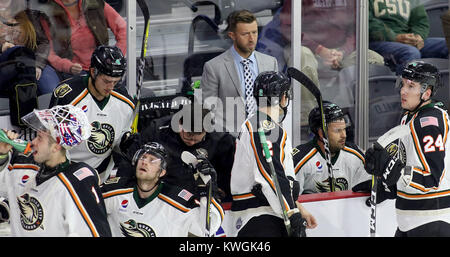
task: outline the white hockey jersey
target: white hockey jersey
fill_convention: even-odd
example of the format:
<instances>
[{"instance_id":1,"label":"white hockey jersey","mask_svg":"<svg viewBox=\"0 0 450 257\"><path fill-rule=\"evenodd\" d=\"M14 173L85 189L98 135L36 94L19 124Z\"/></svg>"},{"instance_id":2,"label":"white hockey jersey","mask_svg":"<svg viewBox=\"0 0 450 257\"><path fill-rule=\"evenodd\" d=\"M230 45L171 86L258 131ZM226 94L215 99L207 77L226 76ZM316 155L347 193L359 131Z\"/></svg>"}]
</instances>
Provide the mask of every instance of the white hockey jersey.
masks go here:
<instances>
[{"instance_id":1,"label":"white hockey jersey","mask_svg":"<svg viewBox=\"0 0 450 257\"><path fill-rule=\"evenodd\" d=\"M83 163L71 163L67 162L58 170L63 170L47 179L38 182L36 178L40 167L33 162L31 156L28 157L15 153L11 163L5 166L0 173L0 195L8 199L10 208L11 236L25 236L35 237L39 236L52 237L79 236L112 236L107 220L105 207L98 184L99 178L95 170Z\"/></svg>"},{"instance_id":2,"label":"white hockey jersey","mask_svg":"<svg viewBox=\"0 0 450 257\"><path fill-rule=\"evenodd\" d=\"M236 236L240 229L252 218L264 214L282 217L282 211L280 203L276 193L274 182L271 176L271 170L266 161L256 127L261 126L264 130L269 148L272 155L272 160L282 192L284 205L287 210L296 208L295 199L293 199L292 192L292 182L295 176L292 158L292 150L291 143L287 135L286 131L277 124L269 120L262 120L257 125L257 115L253 115L250 119L246 120L242 126L241 131L236 143L236 148L235 157L231 174L231 192L233 200L231 208L233 224L235 231L225 231L230 235ZM260 195L254 191L256 185L261 185Z\"/></svg>"},{"instance_id":3,"label":"white hockey jersey","mask_svg":"<svg viewBox=\"0 0 450 257\"><path fill-rule=\"evenodd\" d=\"M103 194L105 201L108 216L108 220L111 226L112 235L115 237L187 237L189 233L199 236L206 236L206 197L201 198L200 203L194 199L193 194L186 190L169 184L161 183L158 187L153 195L146 199L141 199L137 192L135 179L120 177L108 179L102 186ZM211 235L218 230L222 223L224 217L224 213L220 204L214 199L212 199L211 210Z\"/></svg>"},{"instance_id":4,"label":"white hockey jersey","mask_svg":"<svg viewBox=\"0 0 450 257\"><path fill-rule=\"evenodd\" d=\"M300 184L300 194L304 194L330 192L329 173L325 157L314 139L307 143L300 145L293 149L293 156L296 178ZM364 153L355 145L351 143L346 143L345 147L335 155L332 159L333 174L335 179L335 187L337 191L349 190L360 183L371 180L371 176L364 170Z\"/></svg>"},{"instance_id":5,"label":"white hockey jersey","mask_svg":"<svg viewBox=\"0 0 450 257\"><path fill-rule=\"evenodd\" d=\"M406 162L406 166L412 166L412 177L401 176L396 185L397 191L396 204L397 220L400 231L406 231L427 223L440 220L450 223L450 159L449 120L448 112L432 103L422 107L414 113L406 113L402 118L401 123L410 126L411 132L407 137L401 138L399 158Z\"/></svg>"},{"instance_id":6,"label":"white hockey jersey","mask_svg":"<svg viewBox=\"0 0 450 257\"><path fill-rule=\"evenodd\" d=\"M114 165L111 157L112 149L119 145L122 136L125 132L130 131L135 107L134 103L131 98L124 89L119 89L112 91L109 97L100 102L96 101L87 88L87 81L88 77L76 77L67 81L56 88L52 97L51 106L70 104L78 107L85 111L92 126L91 134L90 138L69 151L71 160L78 162L82 161L97 169L100 174L102 182L106 180Z\"/></svg>"}]
</instances>

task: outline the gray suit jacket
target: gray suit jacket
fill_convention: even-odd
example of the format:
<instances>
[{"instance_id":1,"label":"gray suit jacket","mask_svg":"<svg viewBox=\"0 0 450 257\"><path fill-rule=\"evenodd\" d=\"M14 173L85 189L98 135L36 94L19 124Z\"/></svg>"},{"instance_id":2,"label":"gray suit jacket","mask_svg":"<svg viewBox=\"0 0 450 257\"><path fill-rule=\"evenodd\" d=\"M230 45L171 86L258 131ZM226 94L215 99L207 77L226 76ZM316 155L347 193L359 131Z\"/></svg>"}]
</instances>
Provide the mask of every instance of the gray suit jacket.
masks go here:
<instances>
[{"instance_id":1,"label":"gray suit jacket","mask_svg":"<svg viewBox=\"0 0 450 257\"><path fill-rule=\"evenodd\" d=\"M203 103L210 108L214 108L215 120L216 122L215 129L219 131L227 131L236 136L238 135L241 126L245 120L245 106L244 101L245 95L242 89L238 73L232 55L230 48L227 51L205 63L201 80L202 98ZM255 56L259 72L270 71L278 71L278 66L277 61L274 57L255 51Z\"/></svg>"}]
</instances>

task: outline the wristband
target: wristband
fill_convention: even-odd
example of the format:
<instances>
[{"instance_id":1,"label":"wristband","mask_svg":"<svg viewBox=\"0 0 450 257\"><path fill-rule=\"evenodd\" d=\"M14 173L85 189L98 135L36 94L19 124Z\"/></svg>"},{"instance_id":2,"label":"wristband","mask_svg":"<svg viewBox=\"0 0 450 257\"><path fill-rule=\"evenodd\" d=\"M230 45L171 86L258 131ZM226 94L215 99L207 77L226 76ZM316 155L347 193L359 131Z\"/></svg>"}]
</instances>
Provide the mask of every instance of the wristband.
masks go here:
<instances>
[{"instance_id":1,"label":"wristband","mask_svg":"<svg viewBox=\"0 0 450 257\"><path fill-rule=\"evenodd\" d=\"M291 209L287 212L288 216L289 217L296 213L300 213L299 209L297 208L293 208L295 209Z\"/></svg>"}]
</instances>

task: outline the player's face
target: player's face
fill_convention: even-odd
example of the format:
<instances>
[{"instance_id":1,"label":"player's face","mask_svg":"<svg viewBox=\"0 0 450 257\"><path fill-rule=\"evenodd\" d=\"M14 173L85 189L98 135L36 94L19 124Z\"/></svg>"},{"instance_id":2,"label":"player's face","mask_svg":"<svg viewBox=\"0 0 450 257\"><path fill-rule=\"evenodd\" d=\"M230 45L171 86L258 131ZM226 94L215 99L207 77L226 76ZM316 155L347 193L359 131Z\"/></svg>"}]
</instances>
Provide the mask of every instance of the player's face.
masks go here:
<instances>
[{"instance_id":1,"label":"player's face","mask_svg":"<svg viewBox=\"0 0 450 257\"><path fill-rule=\"evenodd\" d=\"M96 77L95 81L94 90L91 90L91 91L97 99L102 99L110 95L110 94L116 85L121 79L121 77L113 77L102 74L100 74Z\"/></svg>"},{"instance_id":2,"label":"player's face","mask_svg":"<svg viewBox=\"0 0 450 257\"><path fill-rule=\"evenodd\" d=\"M136 172L136 176L138 180L150 182L156 182L162 174L161 173L161 159L153 155L148 153L144 153L139 159L137 163Z\"/></svg>"},{"instance_id":3,"label":"player's face","mask_svg":"<svg viewBox=\"0 0 450 257\"><path fill-rule=\"evenodd\" d=\"M202 141L204 138L206 134L206 132L205 131L201 132L186 132L180 124L180 131L179 133L180 137L184 143L188 146L192 146Z\"/></svg>"},{"instance_id":4,"label":"player's face","mask_svg":"<svg viewBox=\"0 0 450 257\"><path fill-rule=\"evenodd\" d=\"M421 87L420 83L412 81L408 79L402 78L402 86L400 91L401 99L401 105L403 109L411 111L413 110L419 105L421 96Z\"/></svg>"},{"instance_id":5,"label":"player's face","mask_svg":"<svg viewBox=\"0 0 450 257\"><path fill-rule=\"evenodd\" d=\"M332 122L328 124L328 138L330 146L330 152L335 153L344 148L346 139L346 124L344 119L340 119L340 120Z\"/></svg>"},{"instance_id":6,"label":"player's face","mask_svg":"<svg viewBox=\"0 0 450 257\"><path fill-rule=\"evenodd\" d=\"M34 161L41 164L45 163L50 160L52 153L53 140L50 139L50 135L49 132L38 131L37 136L33 139L31 143L31 147L33 151L33 155Z\"/></svg>"},{"instance_id":7,"label":"player's face","mask_svg":"<svg viewBox=\"0 0 450 257\"><path fill-rule=\"evenodd\" d=\"M255 49L257 42L258 35L258 31L257 22L255 21L251 23L244 23L240 22L236 24L236 28L235 31L230 31L228 34L233 41L236 49L243 57L248 57Z\"/></svg>"}]
</instances>

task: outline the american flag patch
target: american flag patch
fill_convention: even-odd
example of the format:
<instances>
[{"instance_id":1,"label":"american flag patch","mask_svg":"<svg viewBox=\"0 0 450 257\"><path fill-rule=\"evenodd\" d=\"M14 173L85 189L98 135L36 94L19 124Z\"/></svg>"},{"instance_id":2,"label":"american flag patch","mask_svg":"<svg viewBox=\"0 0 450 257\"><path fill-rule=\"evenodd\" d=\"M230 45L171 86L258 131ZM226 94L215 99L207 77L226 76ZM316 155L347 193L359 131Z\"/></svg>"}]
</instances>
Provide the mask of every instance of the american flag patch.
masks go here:
<instances>
[{"instance_id":1,"label":"american flag patch","mask_svg":"<svg viewBox=\"0 0 450 257\"><path fill-rule=\"evenodd\" d=\"M94 175L91 170L90 170L87 168L81 168L81 169L73 173L76 178L80 181L89 176L94 176Z\"/></svg>"},{"instance_id":2,"label":"american flag patch","mask_svg":"<svg viewBox=\"0 0 450 257\"><path fill-rule=\"evenodd\" d=\"M438 123L438 119L435 117L427 116L429 117L426 117L420 118L420 123L422 128L428 126L432 125L435 126L439 126Z\"/></svg>"},{"instance_id":3,"label":"american flag patch","mask_svg":"<svg viewBox=\"0 0 450 257\"><path fill-rule=\"evenodd\" d=\"M194 195L188 191L184 189L177 195L187 201Z\"/></svg>"}]
</instances>

